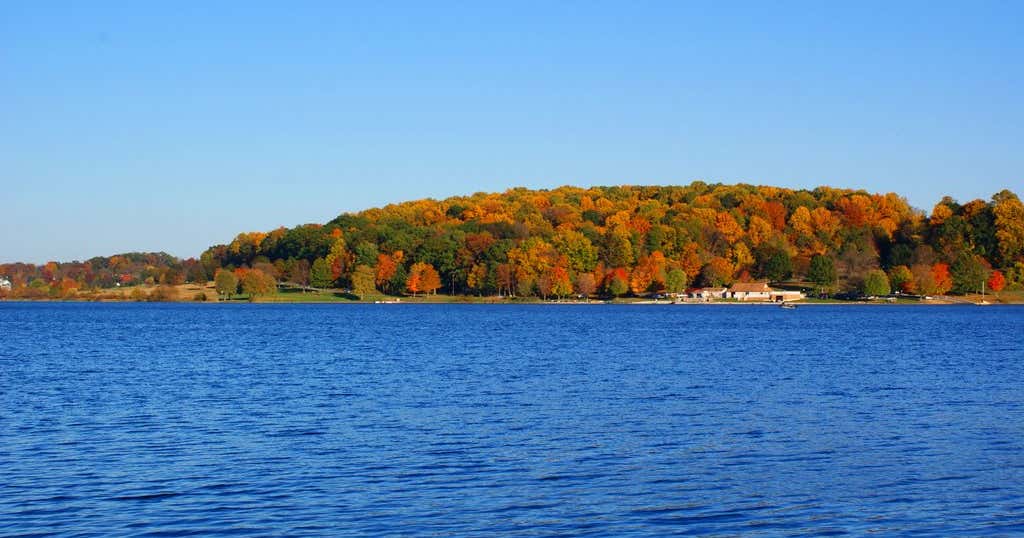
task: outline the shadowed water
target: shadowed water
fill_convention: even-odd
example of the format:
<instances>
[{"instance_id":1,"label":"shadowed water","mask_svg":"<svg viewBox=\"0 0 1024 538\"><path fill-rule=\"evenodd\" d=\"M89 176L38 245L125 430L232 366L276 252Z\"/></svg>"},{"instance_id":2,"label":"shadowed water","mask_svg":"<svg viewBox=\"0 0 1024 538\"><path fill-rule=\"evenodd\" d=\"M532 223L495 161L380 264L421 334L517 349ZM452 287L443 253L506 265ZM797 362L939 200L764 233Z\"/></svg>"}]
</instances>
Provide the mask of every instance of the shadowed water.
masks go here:
<instances>
[{"instance_id":1,"label":"shadowed water","mask_svg":"<svg viewBox=\"0 0 1024 538\"><path fill-rule=\"evenodd\" d=\"M1024 531L1024 308L807 306L791 312L772 307L632 306L203 305L0 303L0 535L458 535L484 534L654 536L676 534L811 535L883 533L1014 535Z\"/></svg>"}]
</instances>

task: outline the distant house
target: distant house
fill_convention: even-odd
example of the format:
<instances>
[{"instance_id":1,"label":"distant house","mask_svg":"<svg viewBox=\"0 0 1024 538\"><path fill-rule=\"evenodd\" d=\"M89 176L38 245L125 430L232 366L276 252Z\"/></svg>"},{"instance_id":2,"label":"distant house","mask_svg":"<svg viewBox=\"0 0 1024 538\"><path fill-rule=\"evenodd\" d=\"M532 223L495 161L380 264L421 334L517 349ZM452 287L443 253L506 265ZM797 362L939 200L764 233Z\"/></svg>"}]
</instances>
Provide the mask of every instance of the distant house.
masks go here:
<instances>
[{"instance_id":1,"label":"distant house","mask_svg":"<svg viewBox=\"0 0 1024 538\"><path fill-rule=\"evenodd\" d=\"M767 301L771 299L771 289L766 282L739 282L734 284L729 288L727 296L739 301Z\"/></svg>"},{"instance_id":2,"label":"distant house","mask_svg":"<svg viewBox=\"0 0 1024 538\"><path fill-rule=\"evenodd\" d=\"M13 286L11 281L5 277L0 277L0 290L10 291Z\"/></svg>"},{"instance_id":3,"label":"distant house","mask_svg":"<svg viewBox=\"0 0 1024 538\"><path fill-rule=\"evenodd\" d=\"M695 288L690 290L688 294L690 299L696 299L704 301L709 301L715 299L720 299L726 297L727 288L721 287L716 288L714 287L709 287L707 288Z\"/></svg>"},{"instance_id":4,"label":"distant house","mask_svg":"<svg viewBox=\"0 0 1024 538\"><path fill-rule=\"evenodd\" d=\"M727 297L740 301L765 301L780 302L804 299L804 294L799 291L777 290L770 288L766 282L742 282L733 284L728 290Z\"/></svg>"}]
</instances>

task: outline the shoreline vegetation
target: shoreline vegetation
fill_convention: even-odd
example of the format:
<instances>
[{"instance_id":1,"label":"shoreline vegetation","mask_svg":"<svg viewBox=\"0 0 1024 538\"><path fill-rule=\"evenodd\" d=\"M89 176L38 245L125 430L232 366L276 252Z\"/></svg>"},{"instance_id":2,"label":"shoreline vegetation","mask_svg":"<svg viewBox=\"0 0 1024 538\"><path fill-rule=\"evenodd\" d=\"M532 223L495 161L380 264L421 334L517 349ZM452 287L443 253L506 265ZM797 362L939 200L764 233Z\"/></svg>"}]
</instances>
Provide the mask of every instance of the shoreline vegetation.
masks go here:
<instances>
[{"instance_id":1,"label":"shoreline vegetation","mask_svg":"<svg viewBox=\"0 0 1024 538\"><path fill-rule=\"evenodd\" d=\"M685 186L562 187L550 190L517 189L437 200L423 199L340 215L326 223L239 233L230 243L211 246L196 258L181 259L164 253L127 253L81 261L0 264L0 300L155 301L294 303L580 303L651 304L686 303L734 304L733 299L798 300L805 304L987 304L1024 303L1024 203L1009 190L963 204L945 196L928 213L911 207L901 196L827 187L801 191L770 186L711 184L697 181Z\"/></svg>"},{"instance_id":2,"label":"shoreline vegetation","mask_svg":"<svg viewBox=\"0 0 1024 538\"><path fill-rule=\"evenodd\" d=\"M51 302L158 302L224 304L383 304L414 305L418 304L517 305L568 305L709 306L780 306L778 301L747 301L731 299L697 300L668 298L653 299L644 297L543 299L535 297L515 297L452 295L391 296L377 295L362 298L342 289L309 289L305 291L295 286L282 283L276 292L254 296L239 293L228 299L217 295L214 281L202 286L197 284L161 285L138 285L97 292L81 292L58 298L43 297L29 298L0 298L0 301ZM1024 305L1024 291L1003 292L997 297L990 295L971 294L963 296L939 296L926 299L916 296L846 299L812 297L786 302L803 306L840 305L902 306L995 305Z\"/></svg>"}]
</instances>

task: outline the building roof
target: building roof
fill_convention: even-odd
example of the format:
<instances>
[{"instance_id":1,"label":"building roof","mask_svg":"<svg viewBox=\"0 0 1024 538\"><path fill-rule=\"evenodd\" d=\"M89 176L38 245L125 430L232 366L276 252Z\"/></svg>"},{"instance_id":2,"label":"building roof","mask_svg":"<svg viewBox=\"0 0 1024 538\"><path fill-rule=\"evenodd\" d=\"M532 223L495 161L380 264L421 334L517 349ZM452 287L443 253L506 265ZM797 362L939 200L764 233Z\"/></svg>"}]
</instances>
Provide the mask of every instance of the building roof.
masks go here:
<instances>
[{"instance_id":1,"label":"building roof","mask_svg":"<svg viewBox=\"0 0 1024 538\"><path fill-rule=\"evenodd\" d=\"M707 287L703 288L693 288L687 289L688 293L696 294L703 293L719 293L727 291L727 288L723 287Z\"/></svg>"},{"instance_id":2,"label":"building roof","mask_svg":"<svg viewBox=\"0 0 1024 538\"><path fill-rule=\"evenodd\" d=\"M771 290L767 283L768 282L738 282L733 284L729 291L735 293L769 292Z\"/></svg>"}]
</instances>

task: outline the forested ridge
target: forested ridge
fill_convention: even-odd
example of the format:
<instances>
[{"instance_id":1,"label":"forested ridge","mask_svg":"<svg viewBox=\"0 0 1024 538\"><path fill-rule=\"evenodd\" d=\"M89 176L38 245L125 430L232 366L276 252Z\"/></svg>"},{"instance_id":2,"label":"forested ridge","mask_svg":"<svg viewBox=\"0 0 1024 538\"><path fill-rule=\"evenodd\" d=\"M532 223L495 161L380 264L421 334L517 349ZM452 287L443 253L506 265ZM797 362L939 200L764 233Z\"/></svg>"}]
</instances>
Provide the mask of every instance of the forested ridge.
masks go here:
<instances>
[{"instance_id":1,"label":"forested ridge","mask_svg":"<svg viewBox=\"0 0 1024 538\"><path fill-rule=\"evenodd\" d=\"M276 281L320 288L346 288L361 296L435 293L547 297L640 295L697 286L722 286L738 281L802 282L817 293L859 292L875 295L897 290L921 295L976 292L984 283L989 289L1024 286L1024 206L1016 194L1004 189L989 200L975 200L962 204L946 196L927 213L911 208L902 196L826 187L800 191L768 186L693 183L687 186L563 187L551 190L512 189L502 193L481 193L442 200L423 199L343 214L326 223L241 233L228 243L211 246L197 258L181 260L164 254L125 254L68 263L0 265L0 273L12 282L8 295L60 297L80 290L146 282L172 284L217 279L223 290L249 282L250 291L265 290Z\"/></svg>"}]
</instances>

